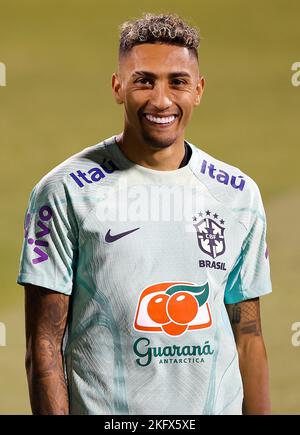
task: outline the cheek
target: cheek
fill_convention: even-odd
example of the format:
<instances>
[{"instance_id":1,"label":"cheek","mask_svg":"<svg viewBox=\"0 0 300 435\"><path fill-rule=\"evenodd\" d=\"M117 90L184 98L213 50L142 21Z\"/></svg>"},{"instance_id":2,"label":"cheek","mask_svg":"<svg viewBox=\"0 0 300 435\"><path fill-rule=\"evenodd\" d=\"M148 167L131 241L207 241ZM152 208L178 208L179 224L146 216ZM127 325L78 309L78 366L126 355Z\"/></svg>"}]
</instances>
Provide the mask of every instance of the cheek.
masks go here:
<instances>
[{"instance_id":1,"label":"cheek","mask_svg":"<svg viewBox=\"0 0 300 435\"><path fill-rule=\"evenodd\" d=\"M124 101L126 110L136 114L141 107L143 107L145 100L144 95L141 94L141 92L128 92L125 96L125 97Z\"/></svg>"},{"instance_id":2,"label":"cheek","mask_svg":"<svg viewBox=\"0 0 300 435\"><path fill-rule=\"evenodd\" d=\"M183 119L190 119L190 118L195 107L195 97L189 94L183 97L180 102L179 105L181 108L183 112Z\"/></svg>"}]
</instances>

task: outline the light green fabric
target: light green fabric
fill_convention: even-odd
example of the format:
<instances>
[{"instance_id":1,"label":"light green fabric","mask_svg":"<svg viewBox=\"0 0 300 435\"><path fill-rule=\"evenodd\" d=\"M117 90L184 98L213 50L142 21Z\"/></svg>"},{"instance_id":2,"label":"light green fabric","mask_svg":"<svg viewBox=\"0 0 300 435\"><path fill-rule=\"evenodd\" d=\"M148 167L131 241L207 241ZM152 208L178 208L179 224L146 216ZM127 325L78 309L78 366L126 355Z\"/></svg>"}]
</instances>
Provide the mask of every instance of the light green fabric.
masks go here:
<instances>
[{"instance_id":1,"label":"light green fabric","mask_svg":"<svg viewBox=\"0 0 300 435\"><path fill-rule=\"evenodd\" d=\"M236 347L224 303L235 303L271 292L269 268L265 242L266 228L263 206L257 185L238 169L217 160L192 145L192 156L188 165L175 171L155 171L132 163L122 154L113 137L72 157L52 171L37 184L31 196L25 221L25 234L18 283L31 283L72 296L72 309L64 351L72 414L240 414L243 394ZM159 317L161 306L163 314Z\"/></svg>"}]
</instances>

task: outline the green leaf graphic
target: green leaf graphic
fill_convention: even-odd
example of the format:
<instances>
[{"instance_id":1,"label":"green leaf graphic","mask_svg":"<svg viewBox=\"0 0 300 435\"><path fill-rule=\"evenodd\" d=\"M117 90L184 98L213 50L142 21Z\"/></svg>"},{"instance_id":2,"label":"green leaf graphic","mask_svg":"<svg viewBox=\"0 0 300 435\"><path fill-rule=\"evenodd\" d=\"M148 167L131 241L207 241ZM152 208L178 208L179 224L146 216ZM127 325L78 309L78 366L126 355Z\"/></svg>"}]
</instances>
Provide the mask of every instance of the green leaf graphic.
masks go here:
<instances>
[{"instance_id":1,"label":"green leaf graphic","mask_svg":"<svg viewBox=\"0 0 300 435\"><path fill-rule=\"evenodd\" d=\"M209 295L209 286L208 283L205 284L201 286L196 286L185 284L177 284L170 287L168 289L165 294L172 295L179 292L188 292L193 294L197 300L199 307L203 305L207 300Z\"/></svg>"}]
</instances>

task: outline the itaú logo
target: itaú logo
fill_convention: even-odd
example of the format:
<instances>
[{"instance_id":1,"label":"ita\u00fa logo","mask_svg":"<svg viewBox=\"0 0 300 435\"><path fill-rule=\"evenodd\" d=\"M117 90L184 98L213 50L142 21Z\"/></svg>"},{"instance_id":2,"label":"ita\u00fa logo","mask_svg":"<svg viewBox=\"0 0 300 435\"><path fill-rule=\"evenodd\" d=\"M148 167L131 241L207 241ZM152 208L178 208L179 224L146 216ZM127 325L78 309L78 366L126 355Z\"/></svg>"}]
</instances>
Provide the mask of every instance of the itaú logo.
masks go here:
<instances>
[{"instance_id":1,"label":"ita\u00fa logo","mask_svg":"<svg viewBox=\"0 0 300 435\"><path fill-rule=\"evenodd\" d=\"M208 328L212 325L212 319L208 301L209 293L209 286L207 282L203 285L187 282L179 282L163 282L151 285L142 291L138 302L134 323L134 327L137 331L141 331L157 333L164 333L171 336L179 336L188 331L190 331Z\"/></svg>"}]
</instances>

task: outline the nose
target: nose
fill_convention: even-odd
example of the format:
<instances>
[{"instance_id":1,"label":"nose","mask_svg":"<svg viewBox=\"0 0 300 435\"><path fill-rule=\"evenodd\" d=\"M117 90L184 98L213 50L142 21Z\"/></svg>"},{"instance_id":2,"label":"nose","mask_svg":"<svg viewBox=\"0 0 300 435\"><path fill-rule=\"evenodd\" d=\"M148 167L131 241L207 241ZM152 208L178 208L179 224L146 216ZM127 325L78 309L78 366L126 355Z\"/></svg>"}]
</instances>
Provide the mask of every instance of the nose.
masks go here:
<instances>
[{"instance_id":1,"label":"nose","mask_svg":"<svg viewBox=\"0 0 300 435\"><path fill-rule=\"evenodd\" d=\"M163 111L171 107L172 103L168 87L163 83L156 83L152 91L150 101L157 111Z\"/></svg>"}]
</instances>

